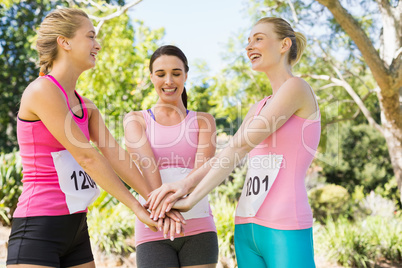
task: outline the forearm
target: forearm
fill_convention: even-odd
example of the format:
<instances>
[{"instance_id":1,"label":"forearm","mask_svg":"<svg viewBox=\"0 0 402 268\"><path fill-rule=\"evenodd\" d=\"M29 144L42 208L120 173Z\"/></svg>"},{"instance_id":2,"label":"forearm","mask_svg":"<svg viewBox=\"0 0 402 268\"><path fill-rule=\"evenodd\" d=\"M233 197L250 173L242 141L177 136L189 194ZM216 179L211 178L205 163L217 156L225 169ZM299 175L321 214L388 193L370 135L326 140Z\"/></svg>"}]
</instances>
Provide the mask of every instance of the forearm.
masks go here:
<instances>
[{"instance_id":1,"label":"forearm","mask_svg":"<svg viewBox=\"0 0 402 268\"><path fill-rule=\"evenodd\" d=\"M121 178L123 180L132 188L137 192L144 198L147 199L147 195L152 191L152 186L147 179L144 178L144 177L138 169L132 158L130 156L128 152L121 148L120 147L122 159L112 158L111 162L113 167L116 172Z\"/></svg>"},{"instance_id":2,"label":"forearm","mask_svg":"<svg viewBox=\"0 0 402 268\"><path fill-rule=\"evenodd\" d=\"M228 146L217 155L205 164L203 165L209 165L205 168L200 168L200 173L196 174L197 178L189 178L189 182L190 181L194 183L198 179L198 183L190 195L193 204L197 203L204 197L213 189L220 184L223 180L229 176L234 169L239 163L247 154L248 150L241 148L236 148L232 146ZM201 178L199 180L199 175Z\"/></svg>"},{"instance_id":3,"label":"forearm","mask_svg":"<svg viewBox=\"0 0 402 268\"><path fill-rule=\"evenodd\" d=\"M116 174L109 163L106 158L99 153L95 152L93 155L84 160L80 161L82 167L99 186L117 199L129 208L136 214L142 209L142 207L134 196L130 192Z\"/></svg>"}]
</instances>

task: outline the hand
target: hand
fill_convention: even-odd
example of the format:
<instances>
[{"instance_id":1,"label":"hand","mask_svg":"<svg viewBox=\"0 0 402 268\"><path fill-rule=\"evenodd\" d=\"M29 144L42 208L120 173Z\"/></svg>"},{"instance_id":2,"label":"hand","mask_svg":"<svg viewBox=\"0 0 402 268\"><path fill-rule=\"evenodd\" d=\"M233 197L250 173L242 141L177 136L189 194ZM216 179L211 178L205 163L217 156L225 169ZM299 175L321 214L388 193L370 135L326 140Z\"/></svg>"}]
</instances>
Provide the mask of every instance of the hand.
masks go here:
<instances>
[{"instance_id":1,"label":"hand","mask_svg":"<svg viewBox=\"0 0 402 268\"><path fill-rule=\"evenodd\" d=\"M174 203L175 202L171 203L166 202L166 199L172 195L174 195L170 192L166 194L156 208L150 211L150 217L155 221L157 221L158 218L164 218L165 216L166 211L169 211L171 211L170 210ZM146 204L143 206L146 207ZM179 211L178 213L180 213ZM168 209L169 207L169 210Z\"/></svg>"},{"instance_id":2,"label":"hand","mask_svg":"<svg viewBox=\"0 0 402 268\"><path fill-rule=\"evenodd\" d=\"M184 218L181 213L177 210L175 209L174 209L170 210L170 211L166 213L166 216L177 222L182 224L186 224L186 222Z\"/></svg>"},{"instance_id":3,"label":"hand","mask_svg":"<svg viewBox=\"0 0 402 268\"><path fill-rule=\"evenodd\" d=\"M165 213L169 211L173 205L172 203L174 202L181 197L189 193L189 188L184 180L180 180L172 183L163 184L162 186L157 189L153 191L148 195L149 197L146 203L146 204L150 210L154 211L159 205L164 198L168 193L172 192L173 194L170 196L164 201L168 203L168 204L165 210Z\"/></svg>"},{"instance_id":4,"label":"hand","mask_svg":"<svg viewBox=\"0 0 402 268\"><path fill-rule=\"evenodd\" d=\"M184 235L184 230L181 223L174 220L168 217L164 218L159 218L158 223L158 227L161 231L163 226L163 235L166 240L168 235L170 232L170 240L173 241L175 236L175 232L177 234Z\"/></svg>"},{"instance_id":5,"label":"hand","mask_svg":"<svg viewBox=\"0 0 402 268\"><path fill-rule=\"evenodd\" d=\"M173 208L179 210L179 211L184 212L188 211L196 204L191 197L191 195L188 196L180 199L174 203Z\"/></svg>"},{"instance_id":6,"label":"hand","mask_svg":"<svg viewBox=\"0 0 402 268\"><path fill-rule=\"evenodd\" d=\"M154 221L149 217L149 213L144 208L137 212L136 215L140 221L147 225L152 231L157 232L158 228L158 222Z\"/></svg>"}]
</instances>

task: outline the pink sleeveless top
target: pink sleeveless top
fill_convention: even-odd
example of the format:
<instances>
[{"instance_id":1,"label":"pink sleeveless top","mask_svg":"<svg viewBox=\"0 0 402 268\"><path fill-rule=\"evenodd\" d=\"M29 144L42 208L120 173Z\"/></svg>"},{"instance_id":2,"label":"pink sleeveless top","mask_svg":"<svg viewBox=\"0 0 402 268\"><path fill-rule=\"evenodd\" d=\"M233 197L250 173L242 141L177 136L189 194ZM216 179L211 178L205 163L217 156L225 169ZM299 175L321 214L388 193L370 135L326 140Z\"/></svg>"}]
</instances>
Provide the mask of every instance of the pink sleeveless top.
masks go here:
<instances>
[{"instance_id":1,"label":"pink sleeveless top","mask_svg":"<svg viewBox=\"0 0 402 268\"><path fill-rule=\"evenodd\" d=\"M305 229L312 227L313 221L312 213L308 201L307 193L304 182L306 173L315 155L319 143L321 130L320 119L311 120L292 115L276 132L272 134L262 142L249 153L249 160L262 155L283 155L282 163L275 181L254 217L235 217L235 224L255 223L267 227L276 229L287 230ZM258 115L271 95L259 102L255 115Z\"/></svg>"},{"instance_id":2,"label":"pink sleeveless top","mask_svg":"<svg viewBox=\"0 0 402 268\"><path fill-rule=\"evenodd\" d=\"M20 149L23 169L23 190L13 216L17 218L37 216L49 216L66 215L70 214L65 201L65 194L61 191L57 174L51 153L66 150L52 135L41 121L28 121L18 118L17 123L17 137ZM84 102L80 95L76 92L75 93L81 103L83 115L81 118L72 113L70 107L66 92L58 82L51 76L47 75L37 79L47 79L57 85L66 97L67 104L74 120L86 137L90 139L88 127L88 113Z\"/></svg>"},{"instance_id":3,"label":"pink sleeveless top","mask_svg":"<svg viewBox=\"0 0 402 268\"><path fill-rule=\"evenodd\" d=\"M147 111L142 111L143 116L146 123L146 134L153 151L155 159L160 171L173 168L193 169L198 145L198 139L199 129L196 112L190 110L184 120L179 124L171 126L165 126L158 123L152 118ZM185 236L195 235L205 232L216 232L216 229L210 207L207 217L187 219L184 228ZM152 241L164 240L163 231L154 232L145 226L141 221L137 220L135 227L135 239L136 245Z\"/></svg>"}]
</instances>

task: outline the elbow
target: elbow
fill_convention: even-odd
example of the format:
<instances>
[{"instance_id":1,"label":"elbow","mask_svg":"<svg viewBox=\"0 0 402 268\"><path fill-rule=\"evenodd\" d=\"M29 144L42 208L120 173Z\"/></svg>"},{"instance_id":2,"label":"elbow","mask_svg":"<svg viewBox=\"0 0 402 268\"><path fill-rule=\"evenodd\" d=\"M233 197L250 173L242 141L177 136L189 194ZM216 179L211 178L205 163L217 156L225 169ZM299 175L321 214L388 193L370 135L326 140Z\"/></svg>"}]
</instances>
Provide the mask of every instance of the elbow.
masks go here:
<instances>
[{"instance_id":1,"label":"elbow","mask_svg":"<svg viewBox=\"0 0 402 268\"><path fill-rule=\"evenodd\" d=\"M95 151L94 153L91 149L91 152L80 153L78 157L75 157L75 158L77 162L85 171L87 170L91 170L93 166L95 166L98 161L100 160L99 158L100 154Z\"/></svg>"}]
</instances>

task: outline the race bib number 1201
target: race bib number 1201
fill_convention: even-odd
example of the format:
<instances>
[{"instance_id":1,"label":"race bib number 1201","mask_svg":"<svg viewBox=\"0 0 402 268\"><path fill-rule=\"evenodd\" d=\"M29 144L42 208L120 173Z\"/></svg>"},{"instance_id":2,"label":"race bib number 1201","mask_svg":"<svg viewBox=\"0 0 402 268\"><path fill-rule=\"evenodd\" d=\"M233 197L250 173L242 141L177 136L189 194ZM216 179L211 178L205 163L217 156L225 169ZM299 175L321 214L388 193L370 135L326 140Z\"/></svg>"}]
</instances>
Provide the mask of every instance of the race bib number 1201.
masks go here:
<instances>
[{"instance_id":1,"label":"race bib number 1201","mask_svg":"<svg viewBox=\"0 0 402 268\"><path fill-rule=\"evenodd\" d=\"M278 175L283 159L283 155L257 155L250 159L247 173L242 192L236 211L236 216L243 217L254 217L264 201Z\"/></svg>"},{"instance_id":2,"label":"race bib number 1201","mask_svg":"<svg viewBox=\"0 0 402 268\"><path fill-rule=\"evenodd\" d=\"M66 203L71 215L76 212L85 210L99 195L100 191L96 184L86 172L82 168L67 150L56 152L52 152L53 162L58 176L60 188L66 197Z\"/></svg>"}]
</instances>

